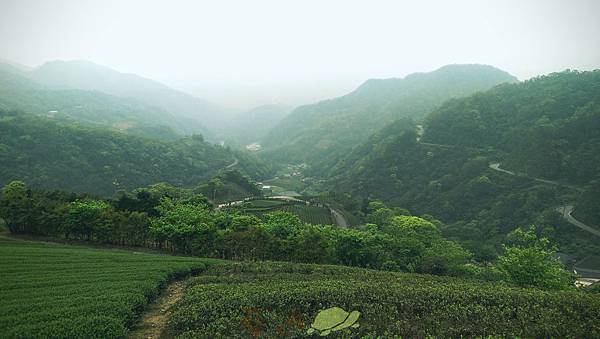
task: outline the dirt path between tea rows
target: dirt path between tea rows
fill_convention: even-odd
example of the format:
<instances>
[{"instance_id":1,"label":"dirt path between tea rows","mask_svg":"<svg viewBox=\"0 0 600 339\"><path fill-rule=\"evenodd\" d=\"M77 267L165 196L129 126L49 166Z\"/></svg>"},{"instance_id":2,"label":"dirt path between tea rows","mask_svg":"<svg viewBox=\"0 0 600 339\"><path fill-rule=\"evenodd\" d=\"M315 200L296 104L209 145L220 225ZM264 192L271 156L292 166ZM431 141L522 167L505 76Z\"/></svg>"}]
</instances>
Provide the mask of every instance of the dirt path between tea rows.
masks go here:
<instances>
[{"instance_id":1,"label":"dirt path between tea rows","mask_svg":"<svg viewBox=\"0 0 600 339\"><path fill-rule=\"evenodd\" d=\"M170 336L165 331L167 322L172 313L172 306L183 296L185 280L178 280L169 284L159 297L151 304L147 307L140 321L129 333L128 338L135 339L148 339L169 338Z\"/></svg>"}]
</instances>

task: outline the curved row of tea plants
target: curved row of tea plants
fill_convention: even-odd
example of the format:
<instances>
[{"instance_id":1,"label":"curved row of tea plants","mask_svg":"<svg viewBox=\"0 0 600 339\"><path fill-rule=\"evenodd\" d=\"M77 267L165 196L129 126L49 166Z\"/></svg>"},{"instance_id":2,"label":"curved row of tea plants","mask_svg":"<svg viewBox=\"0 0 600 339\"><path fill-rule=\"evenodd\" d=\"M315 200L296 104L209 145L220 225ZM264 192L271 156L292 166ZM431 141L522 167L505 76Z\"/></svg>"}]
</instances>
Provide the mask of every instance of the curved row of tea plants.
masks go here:
<instances>
[{"instance_id":1,"label":"curved row of tea plants","mask_svg":"<svg viewBox=\"0 0 600 339\"><path fill-rule=\"evenodd\" d=\"M330 212L327 208L316 206L301 204L294 202L288 202L277 200L260 199L246 202L243 207L243 212L261 216L269 212L282 211L296 215L304 222L312 224L334 225L335 221L332 217Z\"/></svg>"},{"instance_id":2,"label":"curved row of tea plants","mask_svg":"<svg viewBox=\"0 0 600 339\"><path fill-rule=\"evenodd\" d=\"M600 300L597 295L580 292L546 292L538 290L514 288L496 284L468 281L455 278L387 272L345 267L274 263L245 263L213 266L201 275L188 281L188 291L177 304L168 325L170 333L180 338L278 337L299 337L310 336L307 332L319 311L337 306L349 312L356 310L361 313L357 328L347 328L334 334L342 334L346 337L426 337L492 336L511 337L553 337L600 338Z\"/></svg>"},{"instance_id":3,"label":"curved row of tea plants","mask_svg":"<svg viewBox=\"0 0 600 339\"><path fill-rule=\"evenodd\" d=\"M104 250L53 244L0 239L0 336L4 338L112 338L124 336L128 328L135 323L147 303L155 297L168 281L177 277L200 272L210 261L194 258L142 253L119 250Z\"/></svg>"}]
</instances>

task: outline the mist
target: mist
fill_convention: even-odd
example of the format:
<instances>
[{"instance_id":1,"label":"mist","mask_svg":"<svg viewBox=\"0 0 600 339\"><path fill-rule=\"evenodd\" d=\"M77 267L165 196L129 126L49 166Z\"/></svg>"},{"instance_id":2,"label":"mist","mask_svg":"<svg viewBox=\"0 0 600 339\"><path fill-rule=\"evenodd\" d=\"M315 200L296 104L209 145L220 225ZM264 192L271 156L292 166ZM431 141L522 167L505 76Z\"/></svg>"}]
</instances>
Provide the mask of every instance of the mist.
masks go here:
<instances>
[{"instance_id":1,"label":"mist","mask_svg":"<svg viewBox=\"0 0 600 339\"><path fill-rule=\"evenodd\" d=\"M51 60L85 59L124 72L134 73L157 80L224 106L242 109L267 103L304 104L344 94L369 78L401 77L409 73L430 71L449 63L477 63L494 65L522 79L568 68L587 70L600 67L600 21L596 19L600 10L600 3L596 1L387 1L212 1L93 1L65 0L49 1L9 0L0 2L0 43L3 47L0 57L30 66L36 66Z\"/></svg>"}]
</instances>

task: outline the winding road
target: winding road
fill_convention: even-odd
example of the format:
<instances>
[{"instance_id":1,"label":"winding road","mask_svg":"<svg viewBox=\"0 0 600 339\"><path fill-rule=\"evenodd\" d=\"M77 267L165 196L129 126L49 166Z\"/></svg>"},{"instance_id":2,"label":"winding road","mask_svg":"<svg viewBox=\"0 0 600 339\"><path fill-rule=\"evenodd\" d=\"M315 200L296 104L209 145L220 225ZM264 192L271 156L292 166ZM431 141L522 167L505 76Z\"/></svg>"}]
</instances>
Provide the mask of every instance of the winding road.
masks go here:
<instances>
[{"instance_id":1,"label":"winding road","mask_svg":"<svg viewBox=\"0 0 600 339\"><path fill-rule=\"evenodd\" d=\"M558 206L555 210L560 213L565 220L571 224L579 228L596 236L600 237L600 230L593 227L587 225L575 219L571 214L573 212L574 206L572 205L565 205L563 206ZM488 167L496 171L515 176L527 177L536 181L557 186L561 186L576 190L581 191L581 189L574 186L562 184L558 182L537 178L527 176L523 174L517 173L500 168L500 163L492 163Z\"/></svg>"}]
</instances>

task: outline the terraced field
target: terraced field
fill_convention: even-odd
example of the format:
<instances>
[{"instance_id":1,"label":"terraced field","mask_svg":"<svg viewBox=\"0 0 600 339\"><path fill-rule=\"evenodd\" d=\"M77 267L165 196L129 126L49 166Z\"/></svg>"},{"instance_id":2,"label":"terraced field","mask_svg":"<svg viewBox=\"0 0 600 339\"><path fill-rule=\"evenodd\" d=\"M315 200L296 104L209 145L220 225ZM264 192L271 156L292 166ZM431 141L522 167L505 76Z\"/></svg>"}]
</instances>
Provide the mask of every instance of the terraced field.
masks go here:
<instances>
[{"instance_id":1,"label":"terraced field","mask_svg":"<svg viewBox=\"0 0 600 339\"><path fill-rule=\"evenodd\" d=\"M0 239L0 338L112 338L124 336L127 330L136 322L144 308L170 280L204 270L207 264L217 262L213 260L116 250L105 250L56 244Z\"/></svg>"},{"instance_id":2,"label":"terraced field","mask_svg":"<svg viewBox=\"0 0 600 339\"><path fill-rule=\"evenodd\" d=\"M360 315L355 326L331 331L331 337L358 338L387 338L460 337L595 338L600 337L600 299L597 294L578 292L547 292L538 290L513 288L497 284L461 280L456 278L387 272L347 267L258 262L254 263L236 263L212 266L200 276L189 279L184 297L176 304L168 326L169 333L180 338L243 338L318 337L321 332L309 329L321 311L337 307L349 312L358 311ZM336 321L331 321L329 325L335 329Z\"/></svg>"},{"instance_id":3,"label":"terraced field","mask_svg":"<svg viewBox=\"0 0 600 339\"><path fill-rule=\"evenodd\" d=\"M299 216L301 220L308 223L315 224L335 224L335 220L333 219L329 210L324 208L315 206L299 205L287 205L282 208L282 210Z\"/></svg>"},{"instance_id":4,"label":"terraced field","mask_svg":"<svg viewBox=\"0 0 600 339\"><path fill-rule=\"evenodd\" d=\"M297 215L303 222L314 224L335 224L335 221L328 209L321 207L288 202L277 200L271 200L266 199L262 200L253 200L246 203L243 208L245 212L254 214L260 216L266 213L278 211L285 211Z\"/></svg>"}]
</instances>

